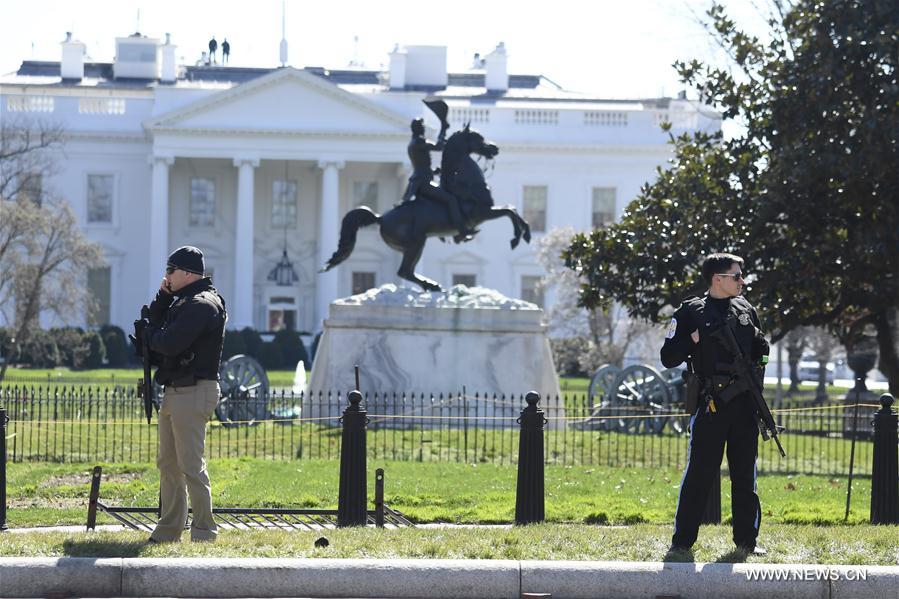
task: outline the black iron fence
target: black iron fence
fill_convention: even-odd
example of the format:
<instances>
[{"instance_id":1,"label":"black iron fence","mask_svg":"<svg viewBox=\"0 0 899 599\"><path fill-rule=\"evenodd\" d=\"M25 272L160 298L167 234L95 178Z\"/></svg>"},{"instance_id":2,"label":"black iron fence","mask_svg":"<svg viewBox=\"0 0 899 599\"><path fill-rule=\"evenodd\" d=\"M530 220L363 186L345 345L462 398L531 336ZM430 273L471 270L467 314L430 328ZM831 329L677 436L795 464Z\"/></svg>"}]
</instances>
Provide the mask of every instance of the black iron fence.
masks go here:
<instances>
[{"instance_id":1,"label":"black iron fence","mask_svg":"<svg viewBox=\"0 0 899 599\"><path fill-rule=\"evenodd\" d=\"M7 440L10 461L109 462L143 462L155 460L157 446L156 427L145 422L142 403L133 386L48 386L0 386L0 402L10 417ZM366 447L369 457L393 460L512 464L517 462L519 414L525 404L524 395L490 395L455 392L443 394L418 393L365 396L363 403L369 419ZM547 419L543 453L546 464L624 467L683 468L687 450L686 414L625 407L592 407L585 395L568 394L561 397L544 397L541 403ZM207 429L207 457L249 457L273 459L337 459L340 454L340 416L346 404L345 393L274 393L259 398L225 397ZM786 401L774 416L788 431L781 437L788 457L783 460L771 443L760 443L759 472L844 475L849 471L854 411L851 404L814 405L809 396ZM865 476L871 474L871 419L879 404L863 403L859 411L855 453L855 473Z\"/></svg>"}]
</instances>

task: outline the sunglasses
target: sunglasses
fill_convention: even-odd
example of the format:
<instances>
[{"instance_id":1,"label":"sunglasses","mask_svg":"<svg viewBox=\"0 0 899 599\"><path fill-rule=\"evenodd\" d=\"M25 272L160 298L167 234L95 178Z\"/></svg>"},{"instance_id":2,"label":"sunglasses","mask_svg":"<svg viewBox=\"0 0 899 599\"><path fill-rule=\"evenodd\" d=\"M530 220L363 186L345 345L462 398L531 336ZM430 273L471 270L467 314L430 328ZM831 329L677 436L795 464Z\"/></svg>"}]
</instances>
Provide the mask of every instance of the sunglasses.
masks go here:
<instances>
[{"instance_id":1,"label":"sunglasses","mask_svg":"<svg viewBox=\"0 0 899 599\"><path fill-rule=\"evenodd\" d=\"M171 266L167 266L165 270L166 274L169 275L173 274L177 269L177 268Z\"/></svg>"},{"instance_id":2,"label":"sunglasses","mask_svg":"<svg viewBox=\"0 0 899 599\"><path fill-rule=\"evenodd\" d=\"M733 277L734 281L741 280L745 280L743 273L715 273L719 276L726 277Z\"/></svg>"}]
</instances>

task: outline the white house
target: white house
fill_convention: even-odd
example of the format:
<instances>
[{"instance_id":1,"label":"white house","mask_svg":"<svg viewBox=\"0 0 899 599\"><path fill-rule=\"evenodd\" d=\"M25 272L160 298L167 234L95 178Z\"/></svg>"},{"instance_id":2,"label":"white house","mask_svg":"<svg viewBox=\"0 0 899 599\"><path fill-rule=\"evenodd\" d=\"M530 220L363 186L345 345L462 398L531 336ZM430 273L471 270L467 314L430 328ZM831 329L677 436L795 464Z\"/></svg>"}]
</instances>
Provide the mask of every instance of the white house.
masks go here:
<instances>
[{"instance_id":1,"label":"white house","mask_svg":"<svg viewBox=\"0 0 899 599\"><path fill-rule=\"evenodd\" d=\"M169 251L183 244L198 245L205 253L209 272L228 303L231 328L250 326L262 331L288 327L311 332L319 330L330 300L388 282L396 282L400 256L384 245L375 229L362 231L351 259L324 276L316 271L336 248L340 219L350 209L363 203L383 212L399 201L409 174L406 155L410 119L423 116L434 133L439 123L420 100L434 95L448 102L453 129L468 122L501 148L488 180L497 204L513 203L530 223L535 234L568 224L584 230L611 222L672 153L659 123L671 121L674 134L693 129L718 130L720 116L684 98L605 100L565 91L542 75L510 75L502 43L470 72L447 73L445 46L411 46L392 50L387 71L309 67L255 68L177 65L173 43L137 35L117 39L114 62L85 62L85 45L67 36L60 62L24 61L18 71L0 78L0 119L49 119L64 125L68 140L58 174L41 184L63 195L72 205L86 234L103 246L108 266L86 274L85 281L102 306L97 320L126 327L157 290ZM459 245L430 240L417 270L445 286L460 283L490 286L509 296L540 300L536 285L542 273L532 245L510 250L511 224L502 220L486 223L477 239ZM285 251L298 276L286 286L268 278ZM85 325L86 314L73 314L69 324Z\"/></svg>"}]
</instances>

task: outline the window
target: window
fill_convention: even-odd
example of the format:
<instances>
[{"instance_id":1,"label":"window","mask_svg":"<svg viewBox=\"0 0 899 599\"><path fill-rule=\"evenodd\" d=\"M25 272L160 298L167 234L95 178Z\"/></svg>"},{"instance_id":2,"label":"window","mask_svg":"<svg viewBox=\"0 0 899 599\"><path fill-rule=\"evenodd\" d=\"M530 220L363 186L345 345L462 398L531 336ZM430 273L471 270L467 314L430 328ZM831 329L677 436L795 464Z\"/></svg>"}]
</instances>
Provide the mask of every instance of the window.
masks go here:
<instances>
[{"instance_id":1,"label":"window","mask_svg":"<svg viewBox=\"0 0 899 599\"><path fill-rule=\"evenodd\" d=\"M548 188L545 186L524 186L523 191L523 218L527 221L530 226L532 231L541 232L546 231L546 219Z\"/></svg>"},{"instance_id":2,"label":"window","mask_svg":"<svg viewBox=\"0 0 899 599\"><path fill-rule=\"evenodd\" d=\"M210 179L196 178L191 178L191 185L190 208L189 223L191 227L210 227L214 226L215 220L215 196L214 181Z\"/></svg>"},{"instance_id":3,"label":"window","mask_svg":"<svg viewBox=\"0 0 899 599\"><path fill-rule=\"evenodd\" d=\"M523 275L521 278L521 299L536 304L542 308L544 305L544 293L542 285L542 277L531 275Z\"/></svg>"},{"instance_id":4,"label":"window","mask_svg":"<svg viewBox=\"0 0 899 599\"><path fill-rule=\"evenodd\" d=\"M295 229L297 224L297 181L274 180L273 184L272 193L272 203L271 224L273 229L285 229L283 228Z\"/></svg>"},{"instance_id":5,"label":"window","mask_svg":"<svg viewBox=\"0 0 899 599\"><path fill-rule=\"evenodd\" d=\"M88 180L87 203L87 223L112 223L113 200L114 186L114 177L111 175L104 175L88 174Z\"/></svg>"},{"instance_id":6,"label":"window","mask_svg":"<svg viewBox=\"0 0 899 599\"><path fill-rule=\"evenodd\" d=\"M602 228L607 226L613 222L615 217L616 203L616 188L594 187L592 190L592 228Z\"/></svg>"},{"instance_id":7,"label":"window","mask_svg":"<svg viewBox=\"0 0 899 599\"><path fill-rule=\"evenodd\" d=\"M361 206L365 206L377 212L378 207L378 186L377 182L360 182L358 181L353 183L353 199L352 197L353 208L357 208Z\"/></svg>"},{"instance_id":8,"label":"window","mask_svg":"<svg viewBox=\"0 0 899 599\"><path fill-rule=\"evenodd\" d=\"M452 279L452 285L464 285L467 287L476 287L476 275L472 274L453 274Z\"/></svg>"},{"instance_id":9,"label":"window","mask_svg":"<svg viewBox=\"0 0 899 599\"><path fill-rule=\"evenodd\" d=\"M17 195L17 200L25 200L33 202L39 206L42 204L42 173L24 173L20 189Z\"/></svg>"},{"instance_id":10,"label":"window","mask_svg":"<svg viewBox=\"0 0 899 599\"><path fill-rule=\"evenodd\" d=\"M109 267L101 267L99 268L93 268L88 270L88 294L91 299L88 309L87 318L86 318L88 326L95 327L110 323L111 271Z\"/></svg>"},{"instance_id":11,"label":"window","mask_svg":"<svg viewBox=\"0 0 899 599\"><path fill-rule=\"evenodd\" d=\"M296 330L297 312L295 305L295 299L292 297L274 296L270 298L268 316L268 327L269 331L276 332L280 330L288 330L292 331Z\"/></svg>"},{"instance_id":12,"label":"window","mask_svg":"<svg viewBox=\"0 0 899 599\"><path fill-rule=\"evenodd\" d=\"M375 287L375 272L352 272L352 295L355 295L363 293Z\"/></svg>"}]
</instances>

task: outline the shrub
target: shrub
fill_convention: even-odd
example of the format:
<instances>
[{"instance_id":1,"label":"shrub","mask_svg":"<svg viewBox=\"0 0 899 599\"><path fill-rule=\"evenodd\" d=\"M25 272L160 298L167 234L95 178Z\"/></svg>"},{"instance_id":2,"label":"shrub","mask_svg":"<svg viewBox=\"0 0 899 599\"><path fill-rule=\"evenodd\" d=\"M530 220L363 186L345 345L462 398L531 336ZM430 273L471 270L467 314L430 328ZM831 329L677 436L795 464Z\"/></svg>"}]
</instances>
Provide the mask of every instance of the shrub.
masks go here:
<instances>
[{"instance_id":1,"label":"shrub","mask_svg":"<svg viewBox=\"0 0 899 599\"><path fill-rule=\"evenodd\" d=\"M259 358L263 343L261 337L257 331L249 327L246 327L240 331L244 344L245 354L259 359Z\"/></svg>"},{"instance_id":2,"label":"shrub","mask_svg":"<svg viewBox=\"0 0 899 599\"><path fill-rule=\"evenodd\" d=\"M266 342L261 345L258 355L254 356L266 370L274 370L282 368L282 351L281 347L273 342Z\"/></svg>"},{"instance_id":3,"label":"shrub","mask_svg":"<svg viewBox=\"0 0 899 599\"><path fill-rule=\"evenodd\" d=\"M573 338L550 339L550 343L554 362L558 375L563 376L591 376L582 367L582 363L581 359L582 355L589 351L590 341L585 337L571 337Z\"/></svg>"},{"instance_id":4,"label":"shrub","mask_svg":"<svg viewBox=\"0 0 899 599\"><path fill-rule=\"evenodd\" d=\"M280 347L282 355L281 362L283 368L294 368L301 359L307 367L310 364L306 350L298 332L284 329L276 332L273 341L274 344Z\"/></svg>"},{"instance_id":5,"label":"shrub","mask_svg":"<svg viewBox=\"0 0 899 599\"><path fill-rule=\"evenodd\" d=\"M106 358L106 348L101 335L97 332L92 331L85 334L85 338L89 349L83 366L88 369L94 369L101 368Z\"/></svg>"},{"instance_id":6,"label":"shrub","mask_svg":"<svg viewBox=\"0 0 899 599\"><path fill-rule=\"evenodd\" d=\"M241 331L231 330L226 330L224 338L222 354L222 360L227 359L235 355L242 354L247 354L246 344L243 333Z\"/></svg>"},{"instance_id":7,"label":"shrub","mask_svg":"<svg viewBox=\"0 0 899 599\"><path fill-rule=\"evenodd\" d=\"M52 328L47 332L54 340L57 346L59 355L59 364L65 366L72 368L78 368L82 367L89 351L87 342L83 329L76 327L64 327L62 328Z\"/></svg>"},{"instance_id":8,"label":"shrub","mask_svg":"<svg viewBox=\"0 0 899 599\"><path fill-rule=\"evenodd\" d=\"M116 368L126 367L134 354L124 332L120 327L113 325L105 325L100 328L99 333L105 347L109 367Z\"/></svg>"},{"instance_id":9,"label":"shrub","mask_svg":"<svg viewBox=\"0 0 899 599\"><path fill-rule=\"evenodd\" d=\"M18 362L37 368L54 368L60 365L60 354L55 340L52 334L48 331L38 329L32 332L29 338L25 343L21 344L21 352Z\"/></svg>"}]
</instances>

